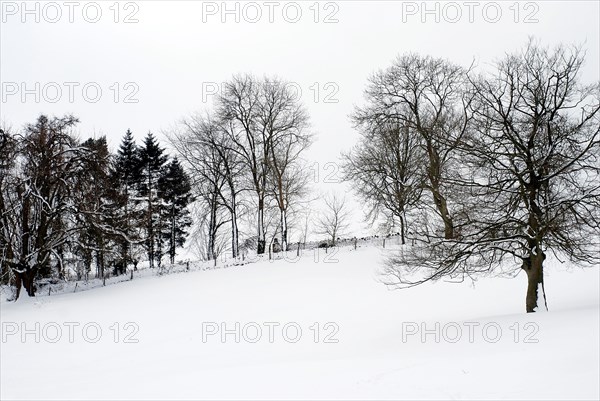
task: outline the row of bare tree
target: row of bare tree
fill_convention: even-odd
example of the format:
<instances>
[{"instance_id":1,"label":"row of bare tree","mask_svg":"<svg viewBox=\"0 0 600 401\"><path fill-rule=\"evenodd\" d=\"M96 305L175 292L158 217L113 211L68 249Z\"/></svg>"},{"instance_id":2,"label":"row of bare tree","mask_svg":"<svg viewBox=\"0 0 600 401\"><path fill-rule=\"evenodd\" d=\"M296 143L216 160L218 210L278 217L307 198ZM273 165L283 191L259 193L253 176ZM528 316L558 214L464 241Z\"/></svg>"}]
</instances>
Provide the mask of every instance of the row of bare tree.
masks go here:
<instances>
[{"instance_id":1,"label":"row of bare tree","mask_svg":"<svg viewBox=\"0 0 600 401\"><path fill-rule=\"evenodd\" d=\"M508 55L486 71L462 67L441 59L411 54L399 57L389 68L377 72L370 78L366 91L366 105L355 110L353 120L362 137L358 145L344 157L344 176L354 183L358 194L370 207L370 217L395 220L404 239L407 234L416 245L406 248L387 263L388 285L404 287L444 278L461 279L479 274L525 272L528 278L526 310L532 313L538 306L538 287L543 290L543 265L548 252L575 262L593 264L600 260L600 83L587 84L580 82L585 53L580 48L561 46L550 50L531 40L521 51ZM514 269L503 261L512 257Z\"/></svg>"}]
</instances>

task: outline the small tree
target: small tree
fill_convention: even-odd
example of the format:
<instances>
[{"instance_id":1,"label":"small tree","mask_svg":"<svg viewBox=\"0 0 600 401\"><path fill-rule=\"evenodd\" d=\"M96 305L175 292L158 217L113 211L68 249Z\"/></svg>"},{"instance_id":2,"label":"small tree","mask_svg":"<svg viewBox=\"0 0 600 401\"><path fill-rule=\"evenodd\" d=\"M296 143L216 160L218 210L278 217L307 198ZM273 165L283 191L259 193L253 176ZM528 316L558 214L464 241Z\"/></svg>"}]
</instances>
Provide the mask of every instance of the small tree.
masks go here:
<instances>
[{"instance_id":1,"label":"small tree","mask_svg":"<svg viewBox=\"0 0 600 401\"><path fill-rule=\"evenodd\" d=\"M334 194L325 197L324 200L325 207L318 219L316 223L316 234L325 235L330 238L330 246L335 246L338 237L344 234L345 230L349 227L350 214L346 204L346 198L341 198Z\"/></svg>"},{"instance_id":2,"label":"small tree","mask_svg":"<svg viewBox=\"0 0 600 401\"><path fill-rule=\"evenodd\" d=\"M351 152L343 156L343 167L344 179L353 183L355 191L358 195L369 207L367 218L373 223L382 216L386 220L386 226L392 227L395 221L399 221L402 244L405 244L406 224L406 214L421 201L421 194L424 186L423 161L425 154L422 150L418 135L411 134L409 127L398 121L391 118L383 122L376 124L363 123L358 126L362 136L358 144L353 148Z\"/></svg>"}]
</instances>

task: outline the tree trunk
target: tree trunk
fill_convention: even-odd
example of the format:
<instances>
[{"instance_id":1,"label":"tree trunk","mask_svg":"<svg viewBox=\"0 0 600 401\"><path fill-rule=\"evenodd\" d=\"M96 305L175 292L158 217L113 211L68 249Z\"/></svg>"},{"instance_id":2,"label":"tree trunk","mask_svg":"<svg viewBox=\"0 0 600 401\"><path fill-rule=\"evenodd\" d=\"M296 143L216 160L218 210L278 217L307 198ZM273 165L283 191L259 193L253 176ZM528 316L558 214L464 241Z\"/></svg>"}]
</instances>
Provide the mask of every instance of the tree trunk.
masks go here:
<instances>
[{"instance_id":1,"label":"tree trunk","mask_svg":"<svg viewBox=\"0 0 600 401\"><path fill-rule=\"evenodd\" d=\"M104 255L102 250L101 249L96 251L96 261L97 265L98 277L101 278L105 276L105 270Z\"/></svg>"},{"instance_id":2,"label":"tree trunk","mask_svg":"<svg viewBox=\"0 0 600 401\"><path fill-rule=\"evenodd\" d=\"M239 255L239 232L237 224L237 213L235 201L235 197L232 202L231 215L231 230L232 252L232 256L235 260Z\"/></svg>"},{"instance_id":3,"label":"tree trunk","mask_svg":"<svg viewBox=\"0 0 600 401\"><path fill-rule=\"evenodd\" d=\"M124 232L127 238L125 239L121 239L122 243L121 250L121 256L124 266L124 270L126 270L129 262L132 258L130 255L129 236L130 228L129 203L129 196L128 185L126 182L125 187L125 198L126 200L124 206L124 217L125 223Z\"/></svg>"},{"instance_id":4,"label":"tree trunk","mask_svg":"<svg viewBox=\"0 0 600 401\"><path fill-rule=\"evenodd\" d=\"M34 278L35 278L36 270L34 269L26 269L21 262L20 269L15 271L15 278L16 294L15 301L19 298L21 289L23 286L30 297L34 297L35 293Z\"/></svg>"},{"instance_id":5,"label":"tree trunk","mask_svg":"<svg viewBox=\"0 0 600 401\"><path fill-rule=\"evenodd\" d=\"M257 254L264 254L265 252L266 243L264 229L264 199L260 198L258 204L258 219L257 223L258 237L257 250Z\"/></svg>"},{"instance_id":6,"label":"tree trunk","mask_svg":"<svg viewBox=\"0 0 600 401\"><path fill-rule=\"evenodd\" d=\"M440 190L440 181L442 176L441 171L441 162L439 154L429 140L427 142L427 149L429 164L427 173L430 184L430 188L434 202L438 211L440 214L444 224L444 239L454 239L454 228L452 218L449 212L446 199L442 194Z\"/></svg>"},{"instance_id":7,"label":"tree trunk","mask_svg":"<svg viewBox=\"0 0 600 401\"><path fill-rule=\"evenodd\" d=\"M147 189L148 193L147 226L147 252L149 264L149 268L154 268L154 235L153 212L152 196L153 180L152 175L150 169L148 172Z\"/></svg>"},{"instance_id":8,"label":"tree trunk","mask_svg":"<svg viewBox=\"0 0 600 401\"><path fill-rule=\"evenodd\" d=\"M523 264L523 268L527 275L528 283L526 295L526 313L534 313L538 307L538 299L540 290L543 294L543 263L545 256L541 251L536 255L530 255L529 259L526 259Z\"/></svg>"},{"instance_id":9,"label":"tree trunk","mask_svg":"<svg viewBox=\"0 0 600 401\"><path fill-rule=\"evenodd\" d=\"M442 196L440 192L436 190L433 190L433 195L434 201L439 212L442 218L444 225L444 239L454 239L454 229L453 220L449 213L446 200L444 196Z\"/></svg>"},{"instance_id":10,"label":"tree trunk","mask_svg":"<svg viewBox=\"0 0 600 401\"><path fill-rule=\"evenodd\" d=\"M175 262L176 248L176 225L175 206L173 205L171 209L171 223L169 241L169 251L170 263L172 266Z\"/></svg>"},{"instance_id":11,"label":"tree trunk","mask_svg":"<svg viewBox=\"0 0 600 401\"><path fill-rule=\"evenodd\" d=\"M209 235L207 247L207 259L216 261L216 249L217 221L216 223L217 216L217 212L216 195L213 194L210 203L211 210L209 220L209 224L208 231Z\"/></svg>"},{"instance_id":12,"label":"tree trunk","mask_svg":"<svg viewBox=\"0 0 600 401\"><path fill-rule=\"evenodd\" d=\"M405 224L404 217L402 216L400 216L401 232L401 244L404 245L405 245Z\"/></svg>"},{"instance_id":13,"label":"tree trunk","mask_svg":"<svg viewBox=\"0 0 600 401\"><path fill-rule=\"evenodd\" d=\"M281 209L280 212L281 235L281 243L282 251L287 251L288 247L288 241L287 237L288 231L287 222L287 218L285 210Z\"/></svg>"}]
</instances>

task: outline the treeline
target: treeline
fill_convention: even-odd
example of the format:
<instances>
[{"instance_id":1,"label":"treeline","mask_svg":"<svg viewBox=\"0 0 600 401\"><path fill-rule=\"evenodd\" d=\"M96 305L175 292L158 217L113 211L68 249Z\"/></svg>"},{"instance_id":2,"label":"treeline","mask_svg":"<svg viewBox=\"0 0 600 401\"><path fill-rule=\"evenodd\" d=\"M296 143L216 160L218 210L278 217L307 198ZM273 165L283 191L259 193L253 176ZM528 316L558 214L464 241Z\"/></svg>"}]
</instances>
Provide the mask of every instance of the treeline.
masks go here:
<instances>
[{"instance_id":1,"label":"treeline","mask_svg":"<svg viewBox=\"0 0 600 401\"><path fill-rule=\"evenodd\" d=\"M304 242L309 229L308 212L302 208L309 197L309 175L302 154L312 143L308 114L291 84L276 78L239 75L224 84L212 110L184 119L168 136L177 156L170 160L150 132L139 146L128 130L115 154L110 154L105 137L80 141L71 133L78 122L75 117L51 118L43 116L17 133L5 129L0 137L1 180L0 203L0 256L3 283L15 283L18 290L24 285L29 295L34 295L36 282L46 278L87 277L93 270L96 277L122 273L144 261L151 267L160 267L166 256L174 263L176 249L184 244L189 231L192 236L192 246L203 260L215 260L225 252L238 259L249 251L258 254L287 250L291 229L295 226ZM302 213L304 226L299 225Z\"/></svg>"},{"instance_id":2,"label":"treeline","mask_svg":"<svg viewBox=\"0 0 600 401\"><path fill-rule=\"evenodd\" d=\"M18 298L22 284L30 296L34 296L36 280L48 278L64 278L73 274L79 279L88 277L94 267L95 277L103 277L108 274L123 274L128 267L136 268L139 261L148 260L150 267L160 266L164 256L174 262L176 248L183 246L191 222L188 206L192 200L190 179L176 158L169 159L151 132L145 138L143 144L137 146L130 131L126 133L116 154L110 154L105 136L80 141L72 132L79 120L72 116L48 118L42 114L36 121L17 133L7 129L0 131L0 263L3 283L11 282L16 285Z\"/></svg>"},{"instance_id":3,"label":"treeline","mask_svg":"<svg viewBox=\"0 0 600 401\"><path fill-rule=\"evenodd\" d=\"M461 280L481 274L509 274L524 271L528 279L526 310L532 313L538 306L538 297L543 291L543 266L548 253L579 263L599 263L600 254L600 82L582 83L581 75L585 52L576 47L559 46L551 50L532 41L525 47L479 72L475 66L465 68L442 59L411 54L399 57L391 66L372 75L365 91L366 102L353 113L353 121L362 136L355 148L344 156L344 177L353 183L357 193L370 207L370 216L373 220L382 219L399 228L403 241L410 236L412 245L387 262L388 285L407 287L438 279ZM513 262L514 269L504 262L507 258Z\"/></svg>"}]
</instances>

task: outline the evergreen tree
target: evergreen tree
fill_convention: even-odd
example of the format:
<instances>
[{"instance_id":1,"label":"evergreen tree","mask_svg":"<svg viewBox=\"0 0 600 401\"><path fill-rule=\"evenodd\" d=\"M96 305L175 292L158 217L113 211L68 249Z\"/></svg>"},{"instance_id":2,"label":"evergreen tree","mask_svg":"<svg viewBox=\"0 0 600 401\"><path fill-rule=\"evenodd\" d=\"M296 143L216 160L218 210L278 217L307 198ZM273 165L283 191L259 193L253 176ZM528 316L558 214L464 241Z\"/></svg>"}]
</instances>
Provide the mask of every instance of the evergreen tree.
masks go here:
<instances>
[{"instance_id":1,"label":"evergreen tree","mask_svg":"<svg viewBox=\"0 0 600 401\"><path fill-rule=\"evenodd\" d=\"M95 255L96 277L104 277L107 265L115 259L114 243L122 229L119 217L116 212L118 197L117 189L111 183L111 157L105 136L98 139L88 139L82 145L83 150L80 165L80 170L75 187L78 194L76 202L78 212L76 216L82 229L78 230L79 236L75 251L82 256L86 273L90 270L92 261ZM78 277L82 272L78 271Z\"/></svg>"},{"instance_id":2,"label":"evergreen tree","mask_svg":"<svg viewBox=\"0 0 600 401\"><path fill-rule=\"evenodd\" d=\"M120 260L117 265L124 271L129 263L137 264L134 260L132 247L134 242L139 239L138 230L141 218L137 206L140 202L136 196L140 178L140 162L138 158L138 148L130 130L127 130L122 140L116 155L112 173L114 180L117 184L119 195L119 206L118 213L121 217L122 230L124 235L119 239L120 255Z\"/></svg>"},{"instance_id":3,"label":"evergreen tree","mask_svg":"<svg viewBox=\"0 0 600 401\"><path fill-rule=\"evenodd\" d=\"M161 211L163 216L159 241L165 241L167 245L167 251L171 265L175 261L176 248L184 246L187 235L187 230L191 223L190 213L187 207L192 200L190 179L188 175L184 170L176 157L163 169L163 173L159 180L159 195L161 199L162 210Z\"/></svg>"},{"instance_id":4,"label":"evergreen tree","mask_svg":"<svg viewBox=\"0 0 600 401\"><path fill-rule=\"evenodd\" d=\"M167 160L164 149L160 147L156 139L153 134L149 132L145 138L143 146L138 148L137 155L139 170L138 190L140 196L144 198L145 204L143 222L144 220L145 240L146 250L150 267L154 268L154 263L158 256L159 264L161 255L160 241L157 241L157 229L161 224L160 203L158 197L158 181L161 175L161 171Z\"/></svg>"}]
</instances>

